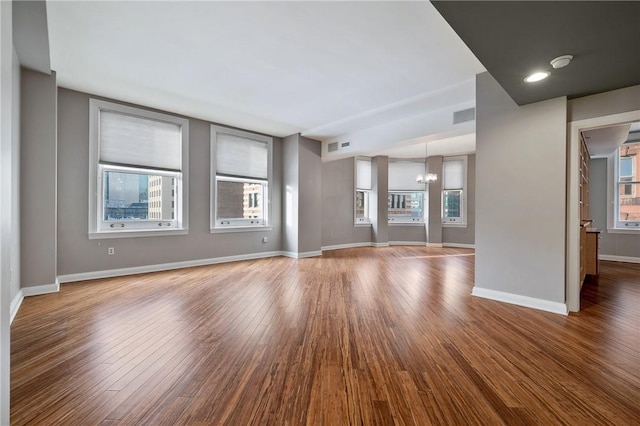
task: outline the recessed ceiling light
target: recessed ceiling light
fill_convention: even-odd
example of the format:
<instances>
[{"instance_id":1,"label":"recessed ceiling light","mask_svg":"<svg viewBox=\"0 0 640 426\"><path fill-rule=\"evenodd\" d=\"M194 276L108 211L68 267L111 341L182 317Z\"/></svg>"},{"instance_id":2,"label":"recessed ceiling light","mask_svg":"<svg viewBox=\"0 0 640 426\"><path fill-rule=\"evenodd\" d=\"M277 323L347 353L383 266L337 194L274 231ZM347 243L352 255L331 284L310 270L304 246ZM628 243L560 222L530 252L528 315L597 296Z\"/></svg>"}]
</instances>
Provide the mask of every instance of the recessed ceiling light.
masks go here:
<instances>
[{"instance_id":1,"label":"recessed ceiling light","mask_svg":"<svg viewBox=\"0 0 640 426\"><path fill-rule=\"evenodd\" d=\"M542 80L548 77L551 74L548 72L535 72L524 78L524 82L530 83L537 82Z\"/></svg>"}]
</instances>

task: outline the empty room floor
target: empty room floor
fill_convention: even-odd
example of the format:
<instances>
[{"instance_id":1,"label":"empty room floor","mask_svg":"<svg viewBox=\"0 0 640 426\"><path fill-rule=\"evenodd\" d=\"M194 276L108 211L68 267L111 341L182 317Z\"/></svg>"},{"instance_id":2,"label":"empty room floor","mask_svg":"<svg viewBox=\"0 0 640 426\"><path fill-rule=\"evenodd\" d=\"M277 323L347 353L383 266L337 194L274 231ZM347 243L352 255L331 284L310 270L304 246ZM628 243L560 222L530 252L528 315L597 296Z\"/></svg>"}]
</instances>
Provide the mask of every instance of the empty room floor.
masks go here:
<instances>
[{"instance_id":1,"label":"empty room floor","mask_svg":"<svg viewBox=\"0 0 640 426\"><path fill-rule=\"evenodd\" d=\"M281 257L82 282L63 284L59 293L26 298L11 328L11 425L170 424L290 425L567 424L637 424L640 417L640 265L602 261L600 279L585 283L581 313L564 316L473 297L474 251L468 249L409 247L347 249L327 252L321 257L297 260Z\"/></svg>"}]
</instances>

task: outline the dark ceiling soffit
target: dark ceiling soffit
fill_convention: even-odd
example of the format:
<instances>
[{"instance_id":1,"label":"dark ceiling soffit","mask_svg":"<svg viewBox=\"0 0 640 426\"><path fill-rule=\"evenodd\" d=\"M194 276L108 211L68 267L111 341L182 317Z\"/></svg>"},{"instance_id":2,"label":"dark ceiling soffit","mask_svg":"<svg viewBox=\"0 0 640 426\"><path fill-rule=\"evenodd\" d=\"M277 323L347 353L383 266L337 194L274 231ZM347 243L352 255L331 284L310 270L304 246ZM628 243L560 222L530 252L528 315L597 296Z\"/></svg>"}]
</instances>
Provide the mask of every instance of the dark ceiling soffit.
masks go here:
<instances>
[{"instance_id":1,"label":"dark ceiling soffit","mask_svg":"<svg viewBox=\"0 0 640 426\"><path fill-rule=\"evenodd\" d=\"M522 105L562 96L566 96L570 99L640 84L640 35L638 24L640 20L640 2L620 1L432 1L434 6L485 67L517 104ZM551 71L550 77L538 83L530 84L524 83L523 78L535 69ZM555 70L548 64L553 58L569 53L575 57L566 68Z\"/></svg>"}]
</instances>

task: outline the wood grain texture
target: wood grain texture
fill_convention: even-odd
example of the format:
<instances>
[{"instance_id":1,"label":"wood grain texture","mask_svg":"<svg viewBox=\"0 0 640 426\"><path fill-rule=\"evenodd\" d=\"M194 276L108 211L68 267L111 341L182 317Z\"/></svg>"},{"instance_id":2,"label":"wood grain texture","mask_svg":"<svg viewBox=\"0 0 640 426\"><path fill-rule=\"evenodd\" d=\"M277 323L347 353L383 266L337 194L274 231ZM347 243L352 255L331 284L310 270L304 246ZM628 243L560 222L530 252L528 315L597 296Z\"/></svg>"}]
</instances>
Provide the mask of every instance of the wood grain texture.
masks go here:
<instances>
[{"instance_id":1,"label":"wood grain texture","mask_svg":"<svg viewBox=\"0 0 640 426\"><path fill-rule=\"evenodd\" d=\"M299 425L606 424L627 425L640 423L640 265L602 261L599 279L588 279L583 288L582 312L567 317L472 297L474 258L472 249L394 247L337 250L309 259L272 258L62 285L60 293L26 298L11 328L11 425L41 424L86 425L96 424L199 425Z\"/></svg>"}]
</instances>

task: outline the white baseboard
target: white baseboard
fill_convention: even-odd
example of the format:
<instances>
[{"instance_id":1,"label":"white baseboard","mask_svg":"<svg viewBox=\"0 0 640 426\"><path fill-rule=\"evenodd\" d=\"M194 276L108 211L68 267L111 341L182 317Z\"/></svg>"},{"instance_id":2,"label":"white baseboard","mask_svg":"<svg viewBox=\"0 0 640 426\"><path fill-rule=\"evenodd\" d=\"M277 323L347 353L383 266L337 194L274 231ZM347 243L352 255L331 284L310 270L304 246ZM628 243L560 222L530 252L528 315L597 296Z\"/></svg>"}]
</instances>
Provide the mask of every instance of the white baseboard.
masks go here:
<instances>
[{"instance_id":1,"label":"white baseboard","mask_svg":"<svg viewBox=\"0 0 640 426\"><path fill-rule=\"evenodd\" d=\"M554 313L564 315L568 315L568 310L565 303L554 302L510 293L487 289L474 286L472 291L472 295L478 297L494 300L526 307Z\"/></svg>"},{"instance_id":2,"label":"white baseboard","mask_svg":"<svg viewBox=\"0 0 640 426\"><path fill-rule=\"evenodd\" d=\"M12 299L10 307L10 324L12 323L21 305L24 298L24 296L21 288L13 299Z\"/></svg>"},{"instance_id":3,"label":"white baseboard","mask_svg":"<svg viewBox=\"0 0 640 426\"><path fill-rule=\"evenodd\" d=\"M51 284L37 286L25 287L21 288L11 302L10 309L10 324L12 323L25 297L34 296L52 293L59 292L60 287L60 283L57 278L55 283Z\"/></svg>"},{"instance_id":4,"label":"white baseboard","mask_svg":"<svg viewBox=\"0 0 640 426\"><path fill-rule=\"evenodd\" d=\"M320 250L318 251L304 252L300 253L294 252L282 252L282 255L288 257L296 259L306 258L313 257L322 256L322 251Z\"/></svg>"},{"instance_id":5,"label":"white baseboard","mask_svg":"<svg viewBox=\"0 0 640 426\"><path fill-rule=\"evenodd\" d=\"M443 247L462 248L475 249L475 244L470 244L452 243L442 243Z\"/></svg>"},{"instance_id":6,"label":"white baseboard","mask_svg":"<svg viewBox=\"0 0 640 426\"><path fill-rule=\"evenodd\" d=\"M60 280L57 278L55 282L56 283L43 285L27 287L22 287L21 291L24 297L34 296L46 294L59 292L60 288Z\"/></svg>"},{"instance_id":7,"label":"white baseboard","mask_svg":"<svg viewBox=\"0 0 640 426\"><path fill-rule=\"evenodd\" d=\"M142 266L90 272L60 275L57 280L62 283L114 277L169 270L231 262L287 255L283 252L279 251L273 251L271 252L266 252L232 256L194 260Z\"/></svg>"},{"instance_id":8,"label":"white baseboard","mask_svg":"<svg viewBox=\"0 0 640 426\"><path fill-rule=\"evenodd\" d=\"M372 241L371 246L376 248L389 247L389 243L387 242L381 243L373 242Z\"/></svg>"},{"instance_id":9,"label":"white baseboard","mask_svg":"<svg viewBox=\"0 0 640 426\"><path fill-rule=\"evenodd\" d=\"M345 249L350 248L369 247L373 246L371 242L361 242L357 243L353 243L334 245L326 246L322 246L322 251L327 251Z\"/></svg>"},{"instance_id":10,"label":"white baseboard","mask_svg":"<svg viewBox=\"0 0 640 426\"><path fill-rule=\"evenodd\" d=\"M442 248L443 246L443 244L441 243L431 243L427 242L426 245L427 247Z\"/></svg>"},{"instance_id":11,"label":"white baseboard","mask_svg":"<svg viewBox=\"0 0 640 426\"><path fill-rule=\"evenodd\" d=\"M388 245L391 246L420 246L424 247L426 243L423 241L389 241Z\"/></svg>"},{"instance_id":12,"label":"white baseboard","mask_svg":"<svg viewBox=\"0 0 640 426\"><path fill-rule=\"evenodd\" d=\"M599 254L599 260L613 261L631 263L640 263L640 258L638 257L633 257L621 256L611 255Z\"/></svg>"}]
</instances>

